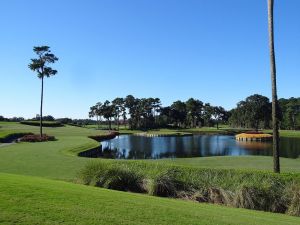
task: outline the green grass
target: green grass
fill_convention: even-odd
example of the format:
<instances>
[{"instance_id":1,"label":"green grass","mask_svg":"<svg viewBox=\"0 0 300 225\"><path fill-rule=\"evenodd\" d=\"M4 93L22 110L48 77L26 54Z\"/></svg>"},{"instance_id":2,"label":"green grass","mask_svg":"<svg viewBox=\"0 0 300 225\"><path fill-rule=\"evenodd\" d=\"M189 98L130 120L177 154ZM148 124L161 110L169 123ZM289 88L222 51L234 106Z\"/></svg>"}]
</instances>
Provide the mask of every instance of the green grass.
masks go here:
<instances>
[{"instance_id":1,"label":"green grass","mask_svg":"<svg viewBox=\"0 0 300 225\"><path fill-rule=\"evenodd\" d=\"M292 225L300 224L300 218L279 214L275 214L250 210L229 208L216 205L204 204L164 198L160 198L137 194L120 192L63 182L33 177L6 174L0 173L0 224L49 224L53 225L58 224L124 224L131 224L152 225L163 224L182 225L186 224L213 225L238 225L243 224L256 225L275 225L279 224Z\"/></svg>"},{"instance_id":2,"label":"green grass","mask_svg":"<svg viewBox=\"0 0 300 225\"><path fill-rule=\"evenodd\" d=\"M44 128L44 132L57 138L58 141L37 143L20 143L2 147L0 149L0 171L5 172L28 175L32 175L57 179L72 180L75 176L77 171L90 159L78 157L74 156L79 152L84 151L99 146L99 143L86 137L90 135L101 135L105 132L69 126L65 127L51 128ZM19 123L5 123L1 122L0 135L10 132L14 132L18 133L23 132L29 132L38 133L39 127L17 124Z\"/></svg>"},{"instance_id":3,"label":"green grass","mask_svg":"<svg viewBox=\"0 0 300 225\"><path fill-rule=\"evenodd\" d=\"M166 159L162 159L157 162L164 163L170 163L174 165L179 165L191 167L204 168L230 169L246 169L255 170L272 171L273 167L273 161L272 157L266 156L217 156L213 157L204 157L186 158ZM294 159L285 158L281 158L281 172L293 172L300 173L300 158Z\"/></svg>"},{"instance_id":4,"label":"green grass","mask_svg":"<svg viewBox=\"0 0 300 225\"><path fill-rule=\"evenodd\" d=\"M280 136L283 137L289 137L300 138L300 132L298 129L297 131L293 130L281 130L280 132ZM266 130L263 132L272 133L272 130Z\"/></svg>"},{"instance_id":5,"label":"green grass","mask_svg":"<svg viewBox=\"0 0 300 225\"><path fill-rule=\"evenodd\" d=\"M105 131L69 126L54 128L44 128L45 133L55 136L58 140L53 142L33 143L21 143L0 147L0 172L29 175L66 180L73 180L77 173L87 162L95 160L105 160L103 159L92 159L76 157L76 153L97 147L99 143L86 137L92 135L100 135L105 133ZM263 170L272 171L272 157L266 157L256 156L234 157L225 156L223 157L206 157L182 159L167 159L152 161L154 160L146 161L149 163L167 163L185 166L205 168L244 169ZM9 133L31 132L35 133L39 133L39 127L24 125L18 123L6 122L0 122L0 136ZM300 172L300 159L290 159L282 158L282 172ZM300 135L299 131L291 133L295 136ZM290 131L284 133L285 135L290 134Z\"/></svg>"},{"instance_id":6,"label":"green grass","mask_svg":"<svg viewBox=\"0 0 300 225\"><path fill-rule=\"evenodd\" d=\"M138 132L141 133L145 133L147 135L169 136L179 136L190 135L191 133L180 131L182 130L178 130L174 129L175 130L167 129L153 129L155 130L151 130L144 132Z\"/></svg>"},{"instance_id":7,"label":"green grass","mask_svg":"<svg viewBox=\"0 0 300 225\"><path fill-rule=\"evenodd\" d=\"M0 224L57 224L61 223L68 224L193 224L299 224L299 218L289 217L288 216L215 206L184 201L157 198L148 196L129 193L123 193L57 181L53 181L45 179L5 174L0 174ZM119 163L114 160L104 159L90 159L75 156L80 152L96 147L100 144L87 136L106 134L105 131L69 126L53 128L44 128L44 132L57 138L58 141L38 143L19 143L0 147L0 172L48 178L69 181L73 181L78 173L88 162L95 161L112 162ZM142 162L152 167L163 165L177 165L190 168L211 168L253 170L272 171L272 157L246 156L244 157L214 157L183 159L147 160ZM0 137L13 133L31 132L38 133L39 127L7 122L0 122ZM282 171L300 173L300 159L282 159ZM281 134L287 136L300 137L300 132L285 131ZM123 134L137 131L120 130ZM207 129L202 127L202 130L216 130L215 128ZM133 163L124 159L122 163Z\"/></svg>"}]
</instances>

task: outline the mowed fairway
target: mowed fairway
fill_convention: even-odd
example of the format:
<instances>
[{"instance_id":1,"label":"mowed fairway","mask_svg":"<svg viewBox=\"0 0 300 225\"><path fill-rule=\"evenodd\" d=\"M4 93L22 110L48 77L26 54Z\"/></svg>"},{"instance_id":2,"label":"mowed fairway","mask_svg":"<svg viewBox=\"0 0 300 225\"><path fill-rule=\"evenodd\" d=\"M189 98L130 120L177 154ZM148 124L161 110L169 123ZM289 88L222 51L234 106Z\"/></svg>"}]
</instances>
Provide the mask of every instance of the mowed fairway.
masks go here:
<instances>
[{"instance_id":1,"label":"mowed fairway","mask_svg":"<svg viewBox=\"0 0 300 225\"><path fill-rule=\"evenodd\" d=\"M21 143L0 147L0 171L19 174L30 175L59 179L70 180L74 178L76 173L89 159L74 156L79 152L99 146L99 143L87 137L87 136L92 135L102 134L105 132L98 132L93 130L67 126L68 127L48 128L44 128L44 132L50 135L54 135L57 139L57 141L38 143ZM0 133L16 132L29 132L38 133L39 127L17 124L19 123L0 123Z\"/></svg>"},{"instance_id":2,"label":"mowed fairway","mask_svg":"<svg viewBox=\"0 0 300 225\"><path fill-rule=\"evenodd\" d=\"M279 214L275 214L242 209L237 209L215 205L195 203L187 201L153 197L145 195L114 191L75 184L65 182L33 177L7 174L0 173L0 224L49 224L53 225L58 224L114 224L140 224L149 225L168 224L189 225L193 224L214 225L244 224L255 225L274 225L278 224L291 225L295 225L300 224L300 218Z\"/></svg>"},{"instance_id":3,"label":"mowed fairway","mask_svg":"<svg viewBox=\"0 0 300 225\"><path fill-rule=\"evenodd\" d=\"M72 181L76 177L76 173L89 161L94 160L108 160L106 159L90 159L75 156L78 152L99 146L98 142L88 138L89 135L100 135L105 133L105 131L99 131L92 129L67 126L66 127L50 128L44 128L44 132L50 135L54 135L58 140L53 142L35 143L19 143L0 147L0 172L37 176L63 180L68 180ZM178 159L148 160L147 163L168 163L185 166L208 168L241 169L264 170L272 171L272 157L256 156L233 157L225 156L223 157L209 157ZM8 133L29 132L38 133L39 127L24 125L18 123L4 122L0 122L0 136ZM300 159L291 159L281 158L282 172L300 172ZM300 136L300 132L293 132L293 136Z\"/></svg>"}]
</instances>

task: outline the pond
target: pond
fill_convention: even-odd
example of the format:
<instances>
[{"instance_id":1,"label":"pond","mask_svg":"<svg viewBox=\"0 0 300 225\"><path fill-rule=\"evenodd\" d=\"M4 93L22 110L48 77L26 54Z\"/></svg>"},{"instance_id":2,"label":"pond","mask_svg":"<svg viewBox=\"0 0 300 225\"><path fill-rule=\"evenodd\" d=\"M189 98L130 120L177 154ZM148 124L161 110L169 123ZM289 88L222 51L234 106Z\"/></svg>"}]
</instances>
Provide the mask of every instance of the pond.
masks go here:
<instances>
[{"instance_id":1,"label":"pond","mask_svg":"<svg viewBox=\"0 0 300 225\"><path fill-rule=\"evenodd\" d=\"M272 142L239 142L235 140L234 136L214 135L199 135L180 137L148 137L129 135L122 135L111 140L102 142L102 147L101 154L98 154L99 157L125 159L148 159L171 158L197 157L218 156L228 156L251 155L264 155L268 156L272 155ZM281 138L280 148L282 157L293 158L297 158L300 154L300 138Z\"/></svg>"}]
</instances>

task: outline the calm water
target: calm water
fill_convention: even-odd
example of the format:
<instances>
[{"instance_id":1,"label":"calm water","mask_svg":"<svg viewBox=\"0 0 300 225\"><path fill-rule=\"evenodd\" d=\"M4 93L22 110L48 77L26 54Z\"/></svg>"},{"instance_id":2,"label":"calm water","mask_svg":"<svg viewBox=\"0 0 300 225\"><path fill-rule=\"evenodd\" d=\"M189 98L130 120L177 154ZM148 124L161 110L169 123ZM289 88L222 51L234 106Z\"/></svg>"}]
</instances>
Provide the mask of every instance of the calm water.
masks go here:
<instances>
[{"instance_id":1,"label":"calm water","mask_svg":"<svg viewBox=\"0 0 300 225\"><path fill-rule=\"evenodd\" d=\"M109 158L138 159L154 159L163 158L186 157L222 156L227 155L233 156L242 155L272 155L272 144L264 142L237 142L233 136L213 135L198 135L182 137L145 137L129 135L123 135L111 140L102 142L102 150L101 157ZM300 139L294 138L281 138L281 156L291 158L297 158L300 154Z\"/></svg>"}]
</instances>

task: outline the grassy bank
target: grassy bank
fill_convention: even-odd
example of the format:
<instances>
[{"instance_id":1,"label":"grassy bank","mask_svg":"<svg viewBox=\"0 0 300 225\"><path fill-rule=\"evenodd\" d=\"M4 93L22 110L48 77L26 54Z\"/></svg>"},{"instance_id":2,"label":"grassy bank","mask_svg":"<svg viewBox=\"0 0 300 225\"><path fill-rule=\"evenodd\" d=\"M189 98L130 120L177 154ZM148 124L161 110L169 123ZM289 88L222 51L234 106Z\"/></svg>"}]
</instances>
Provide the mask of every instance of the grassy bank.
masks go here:
<instances>
[{"instance_id":1,"label":"grassy bank","mask_svg":"<svg viewBox=\"0 0 300 225\"><path fill-rule=\"evenodd\" d=\"M252 225L256 224L273 225L281 224L292 225L300 224L300 218L283 215L241 209L237 209L207 204L201 204L185 201L153 197L144 195L107 190L69 183L32 177L4 174L0 174L0 224L52 224L119 224L141 224L148 225L167 224L174 224L182 225L186 224L217 225L234 225L247 224Z\"/></svg>"}]
</instances>

